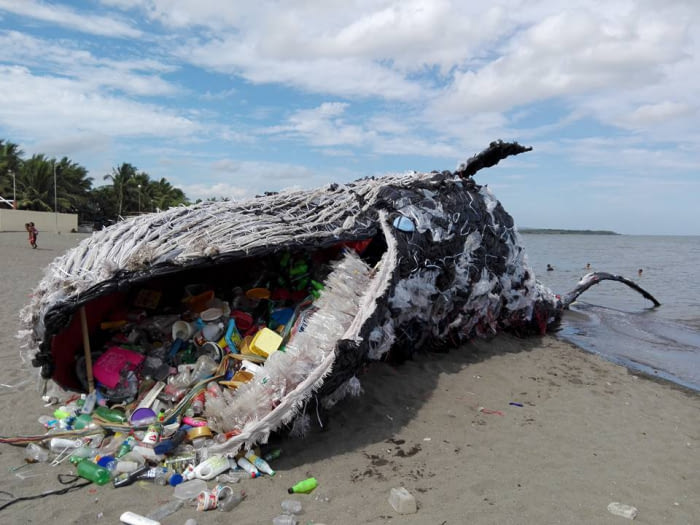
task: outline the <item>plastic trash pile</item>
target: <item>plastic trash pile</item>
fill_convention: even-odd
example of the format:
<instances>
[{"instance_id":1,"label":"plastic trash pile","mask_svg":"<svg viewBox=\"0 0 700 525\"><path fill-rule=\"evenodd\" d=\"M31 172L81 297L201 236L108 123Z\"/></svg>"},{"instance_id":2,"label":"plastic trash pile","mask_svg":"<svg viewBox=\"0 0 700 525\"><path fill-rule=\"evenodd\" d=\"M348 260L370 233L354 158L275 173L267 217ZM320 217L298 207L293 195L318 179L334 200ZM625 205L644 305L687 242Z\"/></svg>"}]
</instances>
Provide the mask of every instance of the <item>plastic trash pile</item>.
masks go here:
<instances>
[{"instance_id":1,"label":"plastic trash pile","mask_svg":"<svg viewBox=\"0 0 700 525\"><path fill-rule=\"evenodd\" d=\"M86 365L84 381L91 386L88 393L70 396L50 415L41 416L38 421L48 430L44 438L27 446L26 457L29 462L73 462L78 475L99 485L112 484L116 489L143 480L175 488L174 499L195 502L199 510L232 510L246 495L233 491L229 485L243 479L276 474L269 463L280 455L281 450L253 448L224 453L211 453L211 445L223 443L240 432L233 422L220 420L227 393L250 381L263 376L266 359L275 352L284 352L286 343L305 327L305 320L314 310L314 300L320 296L323 267L308 255L284 255L274 262L276 272L261 272L254 286L219 290L206 284L184 284L178 305L162 305L159 290L144 288L135 291L127 309L118 306L101 322L98 334L90 334L93 347L91 369ZM290 488L290 492L310 492L316 485L308 480L304 487ZM170 507L159 510L161 514L177 511L177 502L171 502ZM208 490L207 481L216 480L216 488Z\"/></svg>"}]
</instances>

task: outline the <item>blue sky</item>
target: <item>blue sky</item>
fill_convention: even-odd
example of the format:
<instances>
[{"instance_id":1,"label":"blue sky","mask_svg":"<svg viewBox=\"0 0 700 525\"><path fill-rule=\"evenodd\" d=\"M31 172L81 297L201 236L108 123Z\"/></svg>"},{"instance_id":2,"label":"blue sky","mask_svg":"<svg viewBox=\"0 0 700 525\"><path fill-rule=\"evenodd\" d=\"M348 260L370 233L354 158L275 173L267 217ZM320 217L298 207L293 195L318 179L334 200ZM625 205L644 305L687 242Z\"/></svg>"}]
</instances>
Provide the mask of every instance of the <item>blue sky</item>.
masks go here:
<instances>
[{"instance_id":1,"label":"blue sky","mask_svg":"<svg viewBox=\"0 0 700 525\"><path fill-rule=\"evenodd\" d=\"M535 149L477 174L477 181L488 185L521 227L608 229L627 234L700 234L700 3L695 0L622 0L604 1L496 0L489 2L386 0L310 0L297 2L194 0L104 0L76 1L0 0L0 137L19 144L27 156L36 153L68 158L86 167L97 185L116 166L127 161L154 178L166 177L192 199L214 197L245 198L264 191L311 187L392 172L452 169L495 139L516 140Z\"/></svg>"}]
</instances>

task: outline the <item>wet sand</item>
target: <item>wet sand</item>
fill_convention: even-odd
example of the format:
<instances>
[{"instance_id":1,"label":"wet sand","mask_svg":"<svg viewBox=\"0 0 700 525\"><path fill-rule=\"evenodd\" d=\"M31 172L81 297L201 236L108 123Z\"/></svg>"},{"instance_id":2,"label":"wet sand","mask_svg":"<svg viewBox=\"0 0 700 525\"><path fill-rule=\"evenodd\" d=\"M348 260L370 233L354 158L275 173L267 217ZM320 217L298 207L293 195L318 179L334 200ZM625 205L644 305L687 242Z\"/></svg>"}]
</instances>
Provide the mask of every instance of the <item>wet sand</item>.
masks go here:
<instances>
[{"instance_id":1,"label":"wet sand","mask_svg":"<svg viewBox=\"0 0 700 525\"><path fill-rule=\"evenodd\" d=\"M693 524L700 514L700 396L669 384L640 377L551 336L524 340L502 335L489 341L479 340L445 354L420 354L415 360L396 367L381 363L370 365L362 377L363 395L339 402L321 428L316 424L305 439L274 439L284 454L272 463L278 474L233 485L249 495L232 513L200 512L188 507L163 520L163 524L182 524L190 517L202 524L226 523L247 524L273 523L289 486L311 475L317 478L320 486L309 495L294 496L304 507L299 523L354 524L543 524L566 523L621 524L625 519L608 513L607 505L615 500L638 508L637 524ZM19 312L50 261L85 236L74 234L55 235L41 232L38 251L30 249L25 233L0 233L0 410L3 436L41 433L37 418L54 410L44 407L36 382L36 370L22 363L15 338ZM169 499L173 490L142 482L122 489L92 485L67 494L19 502L0 511L0 524L58 523L65 524L118 523L121 513L128 510L144 515ZM0 502L62 488L57 475L75 472L68 462L56 467L39 464L24 466L24 448L0 444ZM417 513L399 516L387 502L392 487L403 486L417 499Z\"/></svg>"}]
</instances>

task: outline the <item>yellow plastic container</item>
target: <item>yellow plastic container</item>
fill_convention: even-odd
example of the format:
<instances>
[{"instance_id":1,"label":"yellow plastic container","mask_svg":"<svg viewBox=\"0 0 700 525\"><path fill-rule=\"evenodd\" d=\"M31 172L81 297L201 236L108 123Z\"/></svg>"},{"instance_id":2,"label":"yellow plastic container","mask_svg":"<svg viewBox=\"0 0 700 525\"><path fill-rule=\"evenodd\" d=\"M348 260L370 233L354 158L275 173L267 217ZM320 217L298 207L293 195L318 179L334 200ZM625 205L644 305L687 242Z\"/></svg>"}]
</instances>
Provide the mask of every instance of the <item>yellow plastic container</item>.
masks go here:
<instances>
[{"instance_id":1,"label":"yellow plastic container","mask_svg":"<svg viewBox=\"0 0 700 525\"><path fill-rule=\"evenodd\" d=\"M277 333L270 329L265 327L258 331L254 336L250 344L250 350L254 353L267 358L273 353L278 350L282 342L282 337Z\"/></svg>"}]
</instances>

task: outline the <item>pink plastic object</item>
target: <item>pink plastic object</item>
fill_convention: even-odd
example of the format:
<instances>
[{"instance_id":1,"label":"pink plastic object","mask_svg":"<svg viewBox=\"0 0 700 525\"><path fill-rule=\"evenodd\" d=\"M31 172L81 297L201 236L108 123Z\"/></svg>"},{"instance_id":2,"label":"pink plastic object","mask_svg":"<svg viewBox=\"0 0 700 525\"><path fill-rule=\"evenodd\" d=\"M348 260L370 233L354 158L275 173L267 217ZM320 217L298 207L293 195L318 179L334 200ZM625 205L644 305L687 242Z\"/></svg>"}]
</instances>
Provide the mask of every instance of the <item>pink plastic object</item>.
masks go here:
<instances>
[{"instance_id":1,"label":"pink plastic object","mask_svg":"<svg viewBox=\"0 0 700 525\"><path fill-rule=\"evenodd\" d=\"M98 358L93 366L93 373L95 378L101 383L111 389L116 387L119 382L121 370L126 367L130 370L134 369L144 360L144 356L130 350L119 347L111 347L103 354Z\"/></svg>"}]
</instances>

